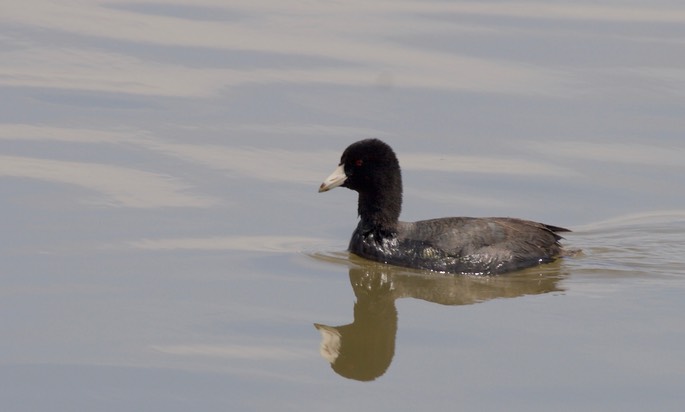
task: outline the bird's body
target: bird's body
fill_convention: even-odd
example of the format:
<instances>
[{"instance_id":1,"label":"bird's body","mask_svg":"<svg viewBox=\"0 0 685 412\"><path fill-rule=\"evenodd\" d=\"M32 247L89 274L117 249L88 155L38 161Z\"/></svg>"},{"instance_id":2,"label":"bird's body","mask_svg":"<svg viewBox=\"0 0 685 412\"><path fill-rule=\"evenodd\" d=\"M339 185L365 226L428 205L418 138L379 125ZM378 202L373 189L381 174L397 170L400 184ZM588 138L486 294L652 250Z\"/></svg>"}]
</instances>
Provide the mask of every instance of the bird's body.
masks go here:
<instances>
[{"instance_id":1,"label":"bird's body","mask_svg":"<svg viewBox=\"0 0 685 412\"><path fill-rule=\"evenodd\" d=\"M563 253L557 232L570 231L563 228L521 219L498 217L481 218L467 217L451 217L409 222L399 221L402 197L402 184L399 163L392 149L386 144L376 139L368 139L350 145L342 155L339 167L321 186L319 191L326 191L338 186L347 187L359 193L358 210L360 221L350 240L349 251L364 258L400 266L450 273L477 274L498 274L553 261Z\"/></svg>"},{"instance_id":2,"label":"bird's body","mask_svg":"<svg viewBox=\"0 0 685 412\"><path fill-rule=\"evenodd\" d=\"M366 230L360 223L353 233L349 246L349 251L365 258L396 265L449 273L490 274L502 273L553 261L560 253L561 249L558 243L560 236L554 233L565 229L525 220L509 218L488 218L452 217L411 222L398 222L396 230L383 233Z\"/></svg>"}]
</instances>

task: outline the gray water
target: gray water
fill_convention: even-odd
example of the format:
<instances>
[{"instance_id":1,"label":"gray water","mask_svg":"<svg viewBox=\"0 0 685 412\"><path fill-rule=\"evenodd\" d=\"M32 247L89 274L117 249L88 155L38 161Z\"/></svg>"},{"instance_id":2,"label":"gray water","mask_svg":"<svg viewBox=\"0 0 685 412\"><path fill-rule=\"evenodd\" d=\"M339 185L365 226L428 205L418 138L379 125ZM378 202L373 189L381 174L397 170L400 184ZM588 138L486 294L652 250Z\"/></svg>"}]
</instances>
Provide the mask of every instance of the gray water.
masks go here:
<instances>
[{"instance_id":1,"label":"gray water","mask_svg":"<svg viewBox=\"0 0 685 412\"><path fill-rule=\"evenodd\" d=\"M597 2L259 2L8 1L0 14L0 242L0 408L4 411L166 411L510 410L677 411L685 401L685 139L685 52L685 7L669 1ZM348 143L374 136L391 143L400 158L405 185L404 221L447 216L515 216L571 228L563 244L582 252L554 263L500 277L448 276L385 266L348 255L345 249L356 220L356 195L344 188L318 195L317 186L332 171Z\"/></svg>"}]
</instances>

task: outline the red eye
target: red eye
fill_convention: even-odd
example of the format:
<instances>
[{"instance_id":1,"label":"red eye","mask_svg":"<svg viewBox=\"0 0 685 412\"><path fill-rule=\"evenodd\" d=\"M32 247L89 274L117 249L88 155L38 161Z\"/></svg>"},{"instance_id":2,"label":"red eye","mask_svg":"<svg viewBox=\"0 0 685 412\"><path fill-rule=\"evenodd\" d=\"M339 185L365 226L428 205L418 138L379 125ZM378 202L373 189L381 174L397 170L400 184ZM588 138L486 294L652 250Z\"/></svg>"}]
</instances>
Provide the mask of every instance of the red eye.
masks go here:
<instances>
[{"instance_id":1,"label":"red eye","mask_svg":"<svg viewBox=\"0 0 685 412\"><path fill-rule=\"evenodd\" d=\"M360 167L363 165L363 160L359 159L355 161L355 166Z\"/></svg>"}]
</instances>

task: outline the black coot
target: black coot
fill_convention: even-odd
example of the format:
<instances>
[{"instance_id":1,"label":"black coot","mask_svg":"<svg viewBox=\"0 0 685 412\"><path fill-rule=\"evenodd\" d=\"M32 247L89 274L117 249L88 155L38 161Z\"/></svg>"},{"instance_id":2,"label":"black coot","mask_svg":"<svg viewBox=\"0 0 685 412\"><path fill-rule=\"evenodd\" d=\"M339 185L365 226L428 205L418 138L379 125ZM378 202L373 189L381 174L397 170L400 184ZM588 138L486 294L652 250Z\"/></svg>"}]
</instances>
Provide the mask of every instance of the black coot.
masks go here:
<instances>
[{"instance_id":1,"label":"black coot","mask_svg":"<svg viewBox=\"0 0 685 412\"><path fill-rule=\"evenodd\" d=\"M520 219L500 217L483 218L463 217L452 217L411 222L399 221L402 198L402 183L399 163L392 148L378 139L367 139L352 144L343 153L338 167L320 186L319 193L340 186L359 192L358 211L360 221L352 236L348 251L365 258L399 266L443 272L470 274L498 274L553 261L561 255L562 250L557 232L568 232L568 229Z\"/></svg>"}]
</instances>

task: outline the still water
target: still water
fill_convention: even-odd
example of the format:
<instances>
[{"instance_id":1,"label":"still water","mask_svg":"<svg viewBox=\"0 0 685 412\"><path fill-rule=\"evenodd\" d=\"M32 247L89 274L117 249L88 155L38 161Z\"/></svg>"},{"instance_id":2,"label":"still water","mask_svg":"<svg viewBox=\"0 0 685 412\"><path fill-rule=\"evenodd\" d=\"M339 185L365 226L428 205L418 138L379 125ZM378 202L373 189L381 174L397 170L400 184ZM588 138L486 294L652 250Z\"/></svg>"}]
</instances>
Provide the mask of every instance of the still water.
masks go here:
<instances>
[{"instance_id":1,"label":"still water","mask_svg":"<svg viewBox=\"0 0 685 412\"><path fill-rule=\"evenodd\" d=\"M587 410L606 411L681 410L685 400L685 129L685 6L666 1L561 3L539 2L224 2L205 0L190 2L8 0L0 14L0 380L0 407L3 411L144 410L148 411L379 410ZM520 217L571 228L563 244L581 252L555 263L499 277L447 276L386 266L349 255L345 250L356 221L356 194L341 188L321 195L316 191L349 143L378 136L393 146L402 164L405 190L403 221L456 215Z\"/></svg>"}]
</instances>

